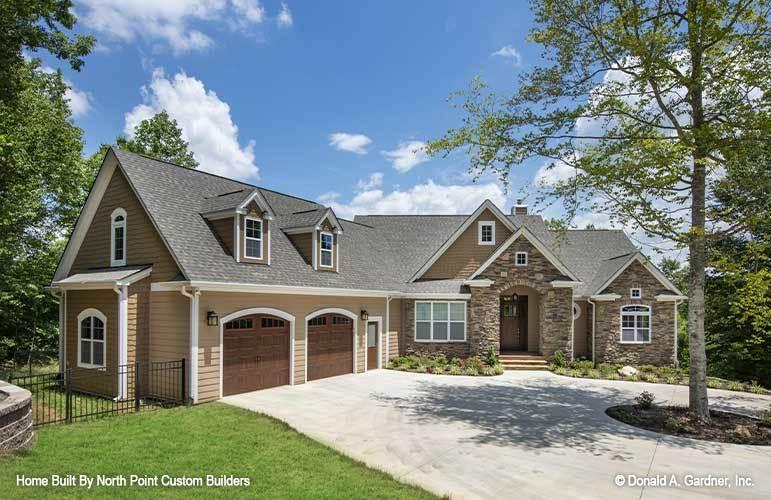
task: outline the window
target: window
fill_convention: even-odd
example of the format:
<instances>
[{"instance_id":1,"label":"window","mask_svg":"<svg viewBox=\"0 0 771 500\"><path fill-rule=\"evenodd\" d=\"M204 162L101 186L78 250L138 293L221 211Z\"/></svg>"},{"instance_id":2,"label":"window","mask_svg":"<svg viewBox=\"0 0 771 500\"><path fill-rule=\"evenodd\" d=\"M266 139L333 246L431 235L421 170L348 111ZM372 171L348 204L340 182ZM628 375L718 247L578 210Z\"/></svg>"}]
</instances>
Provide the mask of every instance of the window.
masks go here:
<instances>
[{"instance_id":1,"label":"window","mask_svg":"<svg viewBox=\"0 0 771 500\"><path fill-rule=\"evenodd\" d=\"M284 327L284 321L280 319L272 318L261 318L261 328L280 328Z\"/></svg>"},{"instance_id":2,"label":"window","mask_svg":"<svg viewBox=\"0 0 771 500\"><path fill-rule=\"evenodd\" d=\"M528 263L528 256L527 252L516 252L515 255L515 265L518 266L526 266Z\"/></svg>"},{"instance_id":3,"label":"window","mask_svg":"<svg viewBox=\"0 0 771 500\"><path fill-rule=\"evenodd\" d=\"M635 299L639 299L642 297L641 288L631 288L630 291L630 298Z\"/></svg>"},{"instance_id":4,"label":"window","mask_svg":"<svg viewBox=\"0 0 771 500\"><path fill-rule=\"evenodd\" d=\"M439 302L417 301L415 305L415 340L419 342L462 342L466 340L466 303L461 301L455 302Z\"/></svg>"},{"instance_id":5,"label":"window","mask_svg":"<svg viewBox=\"0 0 771 500\"><path fill-rule=\"evenodd\" d=\"M326 325L326 317L324 316L320 316L312 319L308 321L308 326L322 326Z\"/></svg>"},{"instance_id":6,"label":"window","mask_svg":"<svg viewBox=\"0 0 771 500\"><path fill-rule=\"evenodd\" d=\"M351 318L343 316L333 316L332 319L332 324L337 325L348 325L352 323L352 322Z\"/></svg>"},{"instance_id":7,"label":"window","mask_svg":"<svg viewBox=\"0 0 771 500\"><path fill-rule=\"evenodd\" d=\"M320 234L321 242L321 261L320 265L323 267L333 267L333 233L323 232Z\"/></svg>"},{"instance_id":8,"label":"window","mask_svg":"<svg viewBox=\"0 0 771 500\"><path fill-rule=\"evenodd\" d=\"M651 316L650 307L637 305L621 306L621 343L645 343L650 342L651 336Z\"/></svg>"},{"instance_id":9,"label":"window","mask_svg":"<svg viewBox=\"0 0 771 500\"><path fill-rule=\"evenodd\" d=\"M105 365L105 331L106 318L100 311L93 309L88 309L78 314L78 328L79 332L78 336L79 340L78 347L78 366L88 368L103 368Z\"/></svg>"},{"instance_id":10,"label":"window","mask_svg":"<svg viewBox=\"0 0 771 500\"><path fill-rule=\"evenodd\" d=\"M253 329L253 320L250 318L242 318L238 319L225 323L225 329Z\"/></svg>"},{"instance_id":11,"label":"window","mask_svg":"<svg viewBox=\"0 0 771 500\"><path fill-rule=\"evenodd\" d=\"M491 221L481 221L478 225L478 245L493 245L495 242L495 223Z\"/></svg>"},{"instance_id":12,"label":"window","mask_svg":"<svg viewBox=\"0 0 771 500\"><path fill-rule=\"evenodd\" d=\"M573 320L576 320L580 318L581 314L581 308L577 303L573 303Z\"/></svg>"},{"instance_id":13,"label":"window","mask_svg":"<svg viewBox=\"0 0 771 500\"><path fill-rule=\"evenodd\" d=\"M126 214L125 210L121 208L117 208L111 213L111 266L122 266L126 264Z\"/></svg>"},{"instance_id":14,"label":"window","mask_svg":"<svg viewBox=\"0 0 771 500\"><path fill-rule=\"evenodd\" d=\"M257 259L262 259L262 220L254 218L246 217L244 223L244 231L245 257Z\"/></svg>"}]
</instances>

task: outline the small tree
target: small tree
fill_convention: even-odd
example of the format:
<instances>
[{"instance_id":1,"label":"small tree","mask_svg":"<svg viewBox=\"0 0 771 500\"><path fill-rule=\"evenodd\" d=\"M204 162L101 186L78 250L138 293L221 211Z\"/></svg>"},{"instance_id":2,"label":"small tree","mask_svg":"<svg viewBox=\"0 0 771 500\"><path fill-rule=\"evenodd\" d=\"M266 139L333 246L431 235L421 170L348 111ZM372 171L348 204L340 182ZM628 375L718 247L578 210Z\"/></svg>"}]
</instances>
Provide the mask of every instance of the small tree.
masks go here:
<instances>
[{"instance_id":1,"label":"small tree","mask_svg":"<svg viewBox=\"0 0 771 500\"><path fill-rule=\"evenodd\" d=\"M163 110L151 118L143 120L139 125L135 127L133 140L122 137L118 137L116 141L119 148L138 153L144 154L186 167L195 168L199 165L192 152L188 150L189 144L182 137L182 131L175 120L170 118L167 112Z\"/></svg>"},{"instance_id":2,"label":"small tree","mask_svg":"<svg viewBox=\"0 0 771 500\"><path fill-rule=\"evenodd\" d=\"M568 222L580 209L589 208L611 214L614 221L641 228L646 234L689 247L688 327L690 343L690 409L700 418L709 419L704 332L704 292L707 240L719 234L742 232L745 220L725 225L724 211L712 210L712 181L746 163L741 160L771 138L770 98L771 68L771 3L767 0L532 0L537 25L529 39L543 46L547 65L525 73L512 97L499 98L477 79L463 96L463 124L428 145L431 154L447 154L461 147L469 153L472 173L494 172L507 185L511 168L537 156L544 159L556 182L542 185L541 198L558 197L564 201Z\"/></svg>"}]
</instances>

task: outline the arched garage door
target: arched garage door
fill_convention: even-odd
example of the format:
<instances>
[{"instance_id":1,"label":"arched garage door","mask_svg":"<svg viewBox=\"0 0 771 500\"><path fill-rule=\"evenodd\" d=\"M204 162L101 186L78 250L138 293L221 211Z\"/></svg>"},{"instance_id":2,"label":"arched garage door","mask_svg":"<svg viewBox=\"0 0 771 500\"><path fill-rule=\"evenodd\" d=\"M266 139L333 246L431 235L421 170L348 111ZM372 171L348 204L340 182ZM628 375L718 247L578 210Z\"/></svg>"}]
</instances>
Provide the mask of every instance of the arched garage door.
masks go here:
<instances>
[{"instance_id":1,"label":"arched garage door","mask_svg":"<svg viewBox=\"0 0 771 500\"><path fill-rule=\"evenodd\" d=\"M269 315L252 315L238 318L226 323L223 330L223 394L224 396L289 384L290 363L289 358L290 334L288 321Z\"/></svg>"},{"instance_id":2,"label":"arched garage door","mask_svg":"<svg viewBox=\"0 0 771 500\"><path fill-rule=\"evenodd\" d=\"M334 314L325 314L308 320L308 372L307 377L309 381L353 372L353 320L345 316Z\"/></svg>"}]
</instances>

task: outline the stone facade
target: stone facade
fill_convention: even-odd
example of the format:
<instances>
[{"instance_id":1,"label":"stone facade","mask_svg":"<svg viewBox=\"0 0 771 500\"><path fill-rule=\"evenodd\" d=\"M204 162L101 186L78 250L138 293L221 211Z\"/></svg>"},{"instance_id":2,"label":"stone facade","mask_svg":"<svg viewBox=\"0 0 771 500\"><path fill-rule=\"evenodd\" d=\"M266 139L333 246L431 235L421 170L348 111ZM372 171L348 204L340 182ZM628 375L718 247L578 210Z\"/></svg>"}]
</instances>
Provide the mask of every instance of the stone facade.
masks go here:
<instances>
[{"instance_id":1,"label":"stone facade","mask_svg":"<svg viewBox=\"0 0 771 500\"><path fill-rule=\"evenodd\" d=\"M32 447L34 435L31 404L32 400L30 392L19 387L0 381L0 453L10 451Z\"/></svg>"},{"instance_id":2,"label":"stone facade","mask_svg":"<svg viewBox=\"0 0 771 500\"><path fill-rule=\"evenodd\" d=\"M539 339L540 352L543 356L550 357L555 351L560 350L570 358L572 351L572 335L573 321L572 316L573 288L552 288L544 293L541 298L540 318L541 332Z\"/></svg>"},{"instance_id":3,"label":"stone facade","mask_svg":"<svg viewBox=\"0 0 771 500\"><path fill-rule=\"evenodd\" d=\"M596 362L631 364L673 365L676 361L674 348L675 336L675 306L673 302L657 302L654 297L659 294L672 294L647 269L638 262L634 262L602 292L606 294L617 294L622 296L618 300L596 302L595 325L595 334ZM651 324L650 343L621 343L621 307L626 305L643 305L651 307ZM630 288L640 288L642 293L641 299L630 299Z\"/></svg>"}]
</instances>

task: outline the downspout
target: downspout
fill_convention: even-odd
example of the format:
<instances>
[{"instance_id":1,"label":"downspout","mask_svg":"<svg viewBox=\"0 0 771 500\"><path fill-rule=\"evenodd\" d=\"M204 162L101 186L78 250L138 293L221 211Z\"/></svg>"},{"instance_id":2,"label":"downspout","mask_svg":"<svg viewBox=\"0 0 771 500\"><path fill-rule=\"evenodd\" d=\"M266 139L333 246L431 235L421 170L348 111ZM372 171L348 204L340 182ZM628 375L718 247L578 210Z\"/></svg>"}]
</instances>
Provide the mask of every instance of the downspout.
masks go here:
<instances>
[{"instance_id":1,"label":"downspout","mask_svg":"<svg viewBox=\"0 0 771 500\"><path fill-rule=\"evenodd\" d=\"M127 398L128 386L127 388L128 354L128 285L114 286L113 290L118 296L118 374L119 384L118 399L122 400Z\"/></svg>"},{"instance_id":2,"label":"downspout","mask_svg":"<svg viewBox=\"0 0 771 500\"><path fill-rule=\"evenodd\" d=\"M592 301L591 297L587 297L587 302L592 305L592 361L594 366L596 366L595 355L595 320L596 304Z\"/></svg>"},{"instance_id":3,"label":"downspout","mask_svg":"<svg viewBox=\"0 0 771 500\"><path fill-rule=\"evenodd\" d=\"M190 299L190 316L189 320L190 324L189 341L189 396L193 404L197 403L198 397L198 317L200 289L196 288L192 288L192 293L187 292L186 287L182 286L180 290L181 294Z\"/></svg>"},{"instance_id":4,"label":"downspout","mask_svg":"<svg viewBox=\"0 0 771 500\"><path fill-rule=\"evenodd\" d=\"M53 296L59 299L59 328L58 363L60 372L63 372L65 368L66 353L65 352L66 343L65 339L66 331L66 306L65 302L66 298L66 291L51 288L50 292Z\"/></svg>"},{"instance_id":5,"label":"downspout","mask_svg":"<svg viewBox=\"0 0 771 500\"><path fill-rule=\"evenodd\" d=\"M390 358L390 302L394 299L390 295L386 297L386 304L385 339L385 362L387 368Z\"/></svg>"},{"instance_id":6,"label":"downspout","mask_svg":"<svg viewBox=\"0 0 771 500\"><path fill-rule=\"evenodd\" d=\"M674 300L674 307L674 366L679 369L678 346L678 334L679 336L678 327L678 315L679 311L678 307L682 300Z\"/></svg>"}]
</instances>

